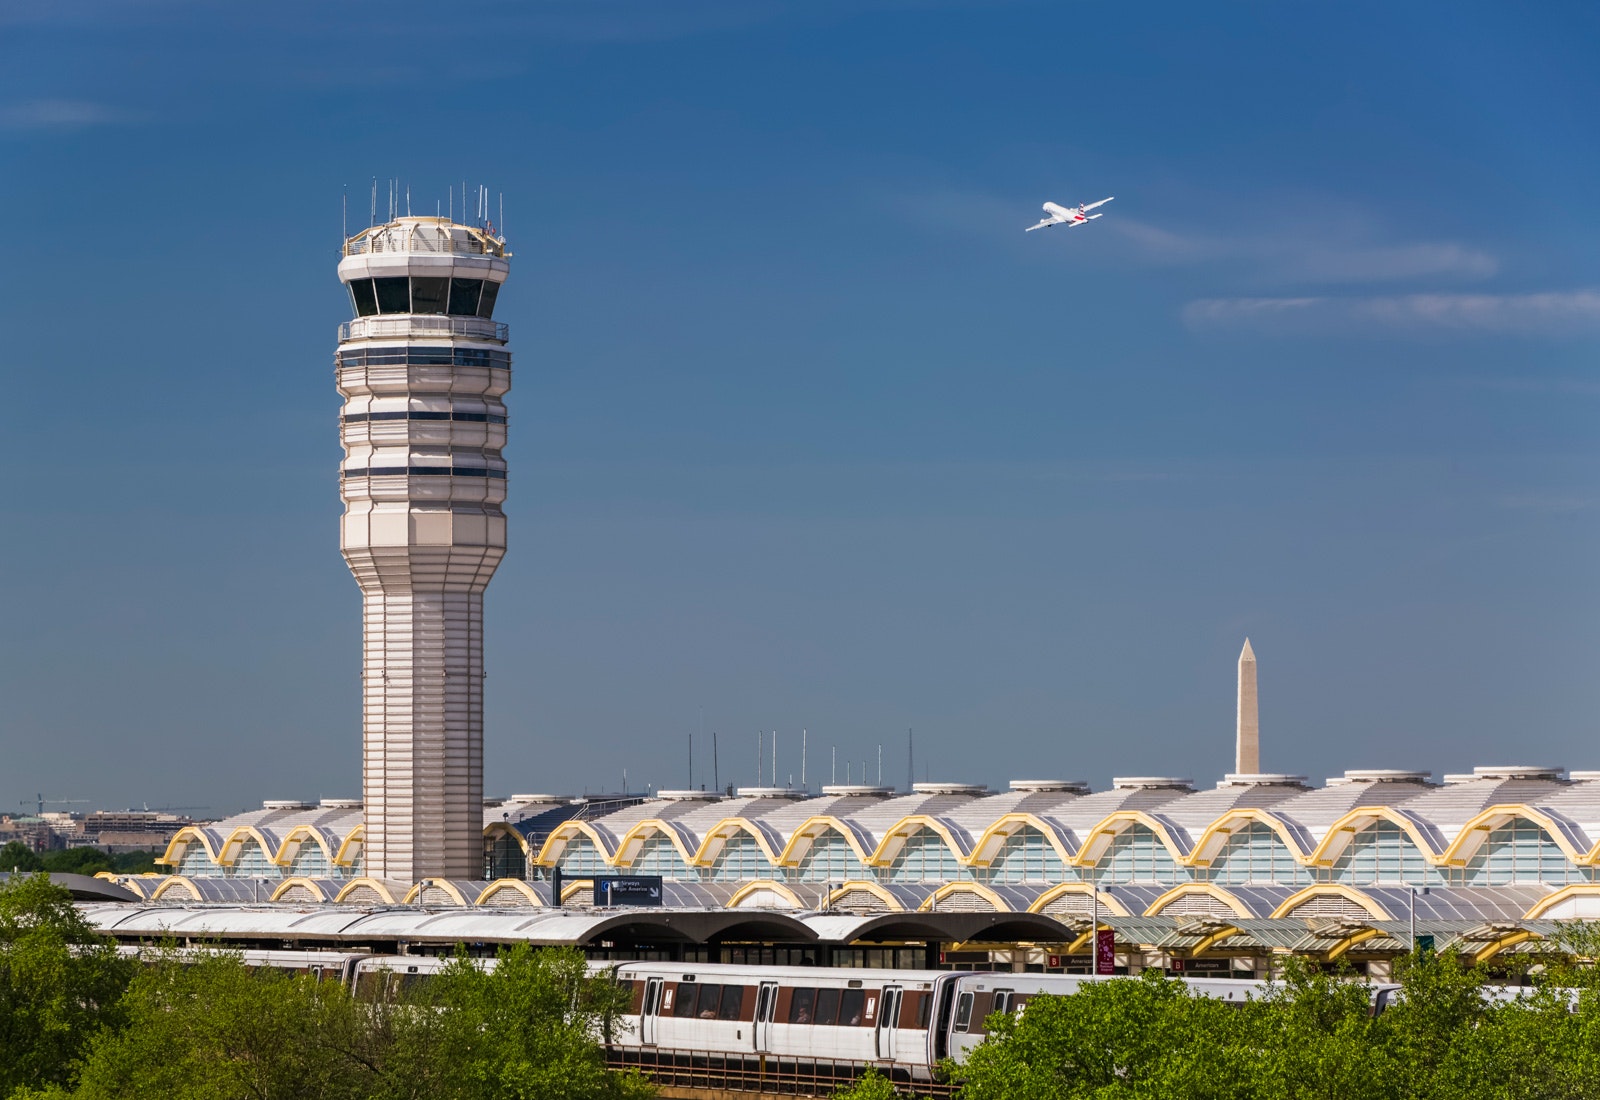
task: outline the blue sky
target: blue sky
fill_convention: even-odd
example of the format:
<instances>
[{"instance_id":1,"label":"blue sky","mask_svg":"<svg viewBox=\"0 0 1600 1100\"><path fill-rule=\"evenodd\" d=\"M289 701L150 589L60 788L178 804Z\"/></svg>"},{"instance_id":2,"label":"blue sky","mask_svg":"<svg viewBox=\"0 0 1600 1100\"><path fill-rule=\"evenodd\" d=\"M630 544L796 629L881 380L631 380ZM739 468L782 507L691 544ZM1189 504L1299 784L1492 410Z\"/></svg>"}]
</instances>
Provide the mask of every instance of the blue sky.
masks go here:
<instances>
[{"instance_id":1,"label":"blue sky","mask_svg":"<svg viewBox=\"0 0 1600 1100\"><path fill-rule=\"evenodd\" d=\"M463 177L504 193L514 272L497 314L512 325L511 552L489 591L487 748L491 792L566 790L685 784L689 733L719 731L721 781L753 782L756 730L779 730L780 775L799 774L799 730L809 728L811 782L827 777L827 751L903 783L906 728L916 728L920 774L969 780L1177 773L1210 783L1231 765L1233 662L1247 633L1261 661L1263 766L1320 777L1354 766L1460 770L1488 762L1600 767L1600 488L1600 231L1596 225L1600 17L1591 5L1124 5L778 2L241 5L83 0L47 5L0 2L0 198L9 215L0 271L0 363L11 414L0 455L0 794L236 808L264 797L348 795L359 787L359 596L338 554L333 330L349 309L334 276L343 190L360 225L373 176L401 179L420 213ZM1114 196L1090 228L1023 235L1042 203ZM712 780L703 740L694 781Z\"/></svg>"}]
</instances>

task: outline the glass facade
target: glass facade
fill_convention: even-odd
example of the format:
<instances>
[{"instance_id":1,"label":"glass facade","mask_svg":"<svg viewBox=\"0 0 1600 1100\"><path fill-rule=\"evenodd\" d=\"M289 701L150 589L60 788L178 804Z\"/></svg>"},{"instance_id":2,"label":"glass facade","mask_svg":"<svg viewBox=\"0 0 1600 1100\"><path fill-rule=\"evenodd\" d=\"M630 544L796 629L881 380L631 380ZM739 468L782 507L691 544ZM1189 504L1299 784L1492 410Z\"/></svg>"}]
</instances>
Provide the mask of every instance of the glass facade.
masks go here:
<instances>
[{"instance_id":1,"label":"glass facade","mask_svg":"<svg viewBox=\"0 0 1600 1100\"><path fill-rule=\"evenodd\" d=\"M1251 822L1245 828L1234 831L1211 864L1209 881L1224 885L1267 884L1298 886L1310 885L1315 881L1311 869L1300 864L1276 832L1263 822Z\"/></svg>"},{"instance_id":2,"label":"glass facade","mask_svg":"<svg viewBox=\"0 0 1600 1100\"><path fill-rule=\"evenodd\" d=\"M1190 880L1190 875L1179 867L1159 837L1145 825L1135 823L1114 838L1097 863L1096 878L1100 883L1141 883L1171 885Z\"/></svg>"},{"instance_id":3,"label":"glass facade","mask_svg":"<svg viewBox=\"0 0 1600 1100\"><path fill-rule=\"evenodd\" d=\"M908 837L888 867L879 869L881 878L889 883L902 884L939 883L972 880L972 873L959 860L940 834L924 826Z\"/></svg>"},{"instance_id":4,"label":"glass facade","mask_svg":"<svg viewBox=\"0 0 1600 1100\"><path fill-rule=\"evenodd\" d=\"M491 319L500 284L493 281L416 276L352 280L348 285L353 307L357 316L364 317L379 314L424 314L470 316Z\"/></svg>"},{"instance_id":5,"label":"glass facade","mask_svg":"<svg viewBox=\"0 0 1600 1100\"><path fill-rule=\"evenodd\" d=\"M845 838L834 830L828 830L814 838L809 849L795 870L795 881L811 883L841 883L847 880L869 879L873 877L866 869Z\"/></svg>"},{"instance_id":6,"label":"glass facade","mask_svg":"<svg viewBox=\"0 0 1600 1100\"><path fill-rule=\"evenodd\" d=\"M986 881L999 884L1048 883L1077 880L1079 876L1075 868L1069 868L1043 834L1032 826L1025 826L1007 838L987 870Z\"/></svg>"},{"instance_id":7,"label":"glass facade","mask_svg":"<svg viewBox=\"0 0 1600 1100\"><path fill-rule=\"evenodd\" d=\"M1385 885L1451 885L1448 873L1430 864L1405 830L1393 822L1379 821L1355 834L1324 877L1326 881L1354 886Z\"/></svg>"}]
</instances>

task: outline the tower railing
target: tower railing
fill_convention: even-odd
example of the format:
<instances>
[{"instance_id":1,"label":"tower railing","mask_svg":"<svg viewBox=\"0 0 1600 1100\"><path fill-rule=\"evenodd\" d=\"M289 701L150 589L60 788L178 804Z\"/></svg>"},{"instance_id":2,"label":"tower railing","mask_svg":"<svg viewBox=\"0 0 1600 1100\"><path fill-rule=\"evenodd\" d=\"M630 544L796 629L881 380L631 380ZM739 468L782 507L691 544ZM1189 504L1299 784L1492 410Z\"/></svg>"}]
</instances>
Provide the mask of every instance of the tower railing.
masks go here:
<instances>
[{"instance_id":1,"label":"tower railing","mask_svg":"<svg viewBox=\"0 0 1600 1100\"><path fill-rule=\"evenodd\" d=\"M509 338L509 328L507 324L483 318L409 314L407 315L362 317L340 324L337 338L342 342L354 339L398 337L417 335L443 335L485 339L506 343Z\"/></svg>"}]
</instances>

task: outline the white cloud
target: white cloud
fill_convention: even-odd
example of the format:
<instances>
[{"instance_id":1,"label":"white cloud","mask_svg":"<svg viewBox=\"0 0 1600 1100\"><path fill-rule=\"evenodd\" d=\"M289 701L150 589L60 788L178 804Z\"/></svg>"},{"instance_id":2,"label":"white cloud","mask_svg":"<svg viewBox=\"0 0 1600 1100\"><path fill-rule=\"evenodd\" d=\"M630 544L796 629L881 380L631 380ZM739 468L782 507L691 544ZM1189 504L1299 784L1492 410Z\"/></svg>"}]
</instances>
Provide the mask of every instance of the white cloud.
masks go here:
<instances>
[{"instance_id":1,"label":"white cloud","mask_svg":"<svg viewBox=\"0 0 1600 1100\"><path fill-rule=\"evenodd\" d=\"M1109 231L1124 237L1147 261L1174 266L1205 263L1236 262L1249 266L1257 277L1274 283L1353 284L1433 277L1480 279L1496 274L1499 264L1490 254L1455 242L1440 241L1387 245L1360 242L1358 228L1318 220L1308 224L1292 224L1279 230L1228 235L1177 232L1125 217L1103 222Z\"/></svg>"},{"instance_id":2,"label":"white cloud","mask_svg":"<svg viewBox=\"0 0 1600 1100\"><path fill-rule=\"evenodd\" d=\"M66 130L138 121L139 116L131 112L99 103L62 99L40 99L0 108L0 129L20 131Z\"/></svg>"},{"instance_id":3,"label":"white cloud","mask_svg":"<svg viewBox=\"0 0 1600 1100\"><path fill-rule=\"evenodd\" d=\"M1565 336L1600 331L1600 289L1514 294L1476 294L1442 293L1356 297L1244 298L1199 299L1183 308L1184 321L1195 329L1250 328L1301 332L1310 330L1354 334L1403 330L1543 336Z\"/></svg>"}]
</instances>

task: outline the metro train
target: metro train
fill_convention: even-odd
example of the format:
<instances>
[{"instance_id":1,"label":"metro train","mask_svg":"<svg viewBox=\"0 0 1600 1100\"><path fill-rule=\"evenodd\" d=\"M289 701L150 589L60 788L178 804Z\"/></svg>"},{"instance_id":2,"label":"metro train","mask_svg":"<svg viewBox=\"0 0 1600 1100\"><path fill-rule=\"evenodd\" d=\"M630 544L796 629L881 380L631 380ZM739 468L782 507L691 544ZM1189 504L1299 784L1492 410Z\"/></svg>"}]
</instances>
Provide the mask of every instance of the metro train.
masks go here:
<instances>
[{"instance_id":1,"label":"metro train","mask_svg":"<svg viewBox=\"0 0 1600 1100\"><path fill-rule=\"evenodd\" d=\"M767 966L657 962L595 963L591 972L611 975L631 992L627 1008L604 1038L613 1064L651 1068L759 1066L765 1075L850 1078L870 1066L899 1081L930 1081L944 1058L962 1060L986 1037L986 1021L995 1012L1019 1013L1033 997L1072 994L1088 983L1113 979L1083 975ZM325 951L245 950L236 952L246 965L306 973L344 984L364 999L394 999L450 964L450 957ZM1241 1004L1269 995L1269 983L1248 980L1180 978L1192 994ZM1400 986L1374 983L1368 990L1375 1015L1393 1003ZM492 970L494 959L474 959L474 964Z\"/></svg>"}]
</instances>

